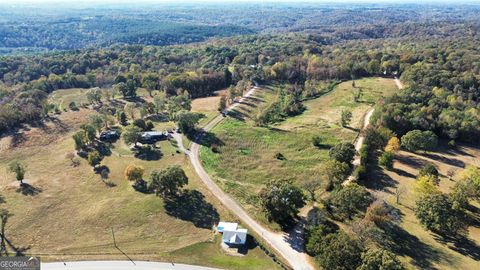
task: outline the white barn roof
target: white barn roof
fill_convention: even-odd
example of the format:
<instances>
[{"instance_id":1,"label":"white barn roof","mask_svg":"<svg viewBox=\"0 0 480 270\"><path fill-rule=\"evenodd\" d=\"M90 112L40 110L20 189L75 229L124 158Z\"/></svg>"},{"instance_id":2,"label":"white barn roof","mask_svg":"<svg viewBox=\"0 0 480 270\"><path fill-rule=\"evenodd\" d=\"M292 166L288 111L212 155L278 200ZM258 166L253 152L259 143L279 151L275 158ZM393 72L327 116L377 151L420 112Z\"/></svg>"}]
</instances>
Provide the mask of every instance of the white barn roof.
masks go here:
<instances>
[{"instance_id":1,"label":"white barn roof","mask_svg":"<svg viewBox=\"0 0 480 270\"><path fill-rule=\"evenodd\" d=\"M247 229L239 229L232 231L228 231L224 230L223 233L222 239L224 243L231 244L245 244L247 237Z\"/></svg>"}]
</instances>

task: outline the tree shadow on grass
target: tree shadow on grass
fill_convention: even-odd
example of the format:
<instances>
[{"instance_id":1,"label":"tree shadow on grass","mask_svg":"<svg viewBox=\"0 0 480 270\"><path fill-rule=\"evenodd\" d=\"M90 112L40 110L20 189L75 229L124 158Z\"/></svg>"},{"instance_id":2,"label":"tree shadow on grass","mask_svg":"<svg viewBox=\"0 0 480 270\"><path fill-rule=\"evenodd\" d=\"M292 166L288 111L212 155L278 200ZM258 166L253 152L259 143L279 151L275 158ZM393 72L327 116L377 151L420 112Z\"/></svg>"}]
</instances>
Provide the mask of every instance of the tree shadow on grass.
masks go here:
<instances>
[{"instance_id":1,"label":"tree shadow on grass","mask_svg":"<svg viewBox=\"0 0 480 270\"><path fill-rule=\"evenodd\" d=\"M427 245L421 241L415 236L411 234L399 226L393 224L387 231L389 235L391 235L394 240L394 244L392 248L394 252L402 256L407 256L412 258L412 263L421 269L436 269L432 264L432 262L438 262L440 259L440 255L438 251Z\"/></svg>"},{"instance_id":2,"label":"tree shadow on grass","mask_svg":"<svg viewBox=\"0 0 480 270\"><path fill-rule=\"evenodd\" d=\"M194 141L194 142L203 146L210 147L213 145L219 146L223 146L224 145L223 141L218 138L214 133L210 132L203 131L199 131L193 139L192 138L188 138L190 139Z\"/></svg>"},{"instance_id":3,"label":"tree shadow on grass","mask_svg":"<svg viewBox=\"0 0 480 270\"><path fill-rule=\"evenodd\" d=\"M153 122L167 122L169 121L169 117L167 115L161 114L157 114L155 115L150 115L146 117L146 120L149 120Z\"/></svg>"},{"instance_id":4,"label":"tree shadow on grass","mask_svg":"<svg viewBox=\"0 0 480 270\"><path fill-rule=\"evenodd\" d=\"M239 104L254 108L258 107L257 106L257 105L253 103L248 101L248 99L246 99L240 102L238 102Z\"/></svg>"},{"instance_id":5,"label":"tree shadow on grass","mask_svg":"<svg viewBox=\"0 0 480 270\"><path fill-rule=\"evenodd\" d=\"M392 193L388 188L395 187L398 183L398 182L385 173L381 167L377 165L376 159L368 164L367 172L368 174L366 178L360 180L360 183L364 185L366 188L374 190L380 190L388 193Z\"/></svg>"},{"instance_id":6,"label":"tree shadow on grass","mask_svg":"<svg viewBox=\"0 0 480 270\"><path fill-rule=\"evenodd\" d=\"M210 203L205 200L204 196L201 192L194 190L185 190L181 195L168 197L165 200L165 206L166 213L172 216L183 220L192 222L195 226L200 228L211 229L215 224L219 222L219 215L216 209Z\"/></svg>"},{"instance_id":7,"label":"tree shadow on grass","mask_svg":"<svg viewBox=\"0 0 480 270\"><path fill-rule=\"evenodd\" d=\"M258 103L266 101L264 99L257 96L249 96L249 97L245 99L245 101L254 102Z\"/></svg>"},{"instance_id":8,"label":"tree shadow on grass","mask_svg":"<svg viewBox=\"0 0 480 270\"><path fill-rule=\"evenodd\" d=\"M10 145L11 148L17 147L18 146L27 140L27 139L24 133L22 132L16 132L12 134L12 139Z\"/></svg>"},{"instance_id":9,"label":"tree shadow on grass","mask_svg":"<svg viewBox=\"0 0 480 270\"><path fill-rule=\"evenodd\" d=\"M401 176L414 179L416 178L416 176L410 173L405 171L398 168L394 168L390 171L394 172L400 176Z\"/></svg>"},{"instance_id":10,"label":"tree shadow on grass","mask_svg":"<svg viewBox=\"0 0 480 270\"><path fill-rule=\"evenodd\" d=\"M431 159L437 161L454 166L461 168L463 168L465 167L465 163L462 161L454 158L450 158L436 154L432 153L422 153L418 155L420 155Z\"/></svg>"},{"instance_id":11,"label":"tree shadow on grass","mask_svg":"<svg viewBox=\"0 0 480 270\"><path fill-rule=\"evenodd\" d=\"M163 154L160 149L151 147L149 146L145 146L147 147L140 147L135 153L135 157L140 159L149 161L158 160L162 158Z\"/></svg>"},{"instance_id":12,"label":"tree shadow on grass","mask_svg":"<svg viewBox=\"0 0 480 270\"><path fill-rule=\"evenodd\" d=\"M352 131L356 132L360 132L360 130L361 129L348 126L343 127L345 128Z\"/></svg>"},{"instance_id":13,"label":"tree shadow on grass","mask_svg":"<svg viewBox=\"0 0 480 270\"><path fill-rule=\"evenodd\" d=\"M44 120L54 124L55 126L55 132L60 133L64 133L69 131L70 130L70 126L66 124L61 120L56 117L49 117ZM51 130L45 125L42 125L41 128L45 131L47 132Z\"/></svg>"},{"instance_id":14,"label":"tree shadow on grass","mask_svg":"<svg viewBox=\"0 0 480 270\"><path fill-rule=\"evenodd\" d=\"M476 261L480 261L480 247L473 241L467 237L462 235L456 236L442 236L438 234L434 236L435 240L447 246L451 249L463 255L471 258Z\"/></svg>"},{"instance_id":15,"label":"tree shadow on grass","mask_svg":"<svg viewBox=\"0 0 480 270\"><path fill-rule=\"evenodd\" d=\"M240 121L244 122L247 117L248 119L248 117L245 113L238 111L240 110L234 109L230 109L227 114L228 116Z\"/></svg>"},{"instance_id":16,"label":"tree shadow on grass","mask_svg":"<svg viewBox=\"0 0 480 270\"><path fill-rule=\"evenodd\" d=\"M429 162L427 162L427 161L410 155L406 156L407 155L397 155L397 157L395 159L399 162L413 168L419 169Z\"/></svg>"},{"instance_id":17,"label":"tree shadow on grass","mask_svg":"<svg viewBox=\"0 0 480 270\"><path fill-rule=\"evenodd\" d=\"M27 183L23 183L17 188L16 192L26 196L35 196L42 192L43 190L40 188L35 187Z\"/></svg>"}]
</instances>

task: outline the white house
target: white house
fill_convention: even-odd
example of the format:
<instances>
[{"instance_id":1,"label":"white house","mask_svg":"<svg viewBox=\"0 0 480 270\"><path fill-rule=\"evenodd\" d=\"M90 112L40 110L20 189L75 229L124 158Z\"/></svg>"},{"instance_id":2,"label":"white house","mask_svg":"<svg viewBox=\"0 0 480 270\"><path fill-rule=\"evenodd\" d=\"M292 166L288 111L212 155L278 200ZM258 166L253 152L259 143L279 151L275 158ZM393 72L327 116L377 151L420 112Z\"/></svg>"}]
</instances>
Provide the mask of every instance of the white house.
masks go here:
<instances>
[{"instance_id":1,"label":"white house","mask_svg":"<svg viewBox=\"0 0 480 270\"><path fill-rule=\"evenodd\" d=\"M222 237L222 241L227 244L245 244L247 238L248 230L246 229L238 228L238 223L220 222L217 227L217 231L223 234Z\"/></svg>"}]
</instances>

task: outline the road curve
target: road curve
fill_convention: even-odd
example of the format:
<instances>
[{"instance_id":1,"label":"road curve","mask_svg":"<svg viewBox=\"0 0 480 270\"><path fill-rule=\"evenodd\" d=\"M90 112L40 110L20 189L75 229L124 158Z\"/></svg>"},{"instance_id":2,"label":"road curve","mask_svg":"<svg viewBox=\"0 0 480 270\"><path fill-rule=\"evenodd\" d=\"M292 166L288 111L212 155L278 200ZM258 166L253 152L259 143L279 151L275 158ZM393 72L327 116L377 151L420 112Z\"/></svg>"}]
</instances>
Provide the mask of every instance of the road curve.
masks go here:
<instances>
[{"instance_id":1,"label":"road curve","mask_svg":"<svg viewBox=\"0 0 480 270\"><path fill-rule=\"evenodd\" d=\"M275 233L267 229L252 218L236 201L224 192L212 179L205 170L201 163L199 156L200 145L194 142L192 142L189 152L185 152L189 155L192 164L197 174L203 182L217 198L221 202L234 214L236 214L240 219L246 225L265 241L270 246L274 249L296 270L313 270L314 268L309 262L308 256L304 253L296 250L287 242L288 237L286 235ZM225 112L226 114L240 104L247 98L253 94L259 88L255 86L238 102L229 107ZM206 125L203 129L207 132L214 127L224 119L224 115L219 115Z\"/></svg>"},{"instance_id":2,"label":"road curve","mask_svg":"<svg viewBox=\"0 0 480 270\"><path fill-rule=\"evenodd\" d=\"M74 262L67 262L41 263L41 269L44 270L219 270L221 269L214 268L204 267L192 265L155 262L139 261L135 261L135 264L130 261L76 261Z\"/></svg>"},{"instance_id":3,"label":"road curve","mask_svg":"<svg viewBox=\"0 0 480 270\"><path fill-rule=\"evenodd\" d=\"M360 133L356 140L354 144L357 153L355 156L353 163L354 169L361 163L359 152L364 142L365 138L365 137L360 131ZM365 115L363 121L362 131L366 129L368 127L370 123L370 119L374 111L374 108L370 108ZM347 185L356 180L354 175L350 175L342 184L343 186ZM396 85L399 90L404 88L402 87L404 87L400 80L396 77L394 79Z\"/></svg>"}]
</instances>

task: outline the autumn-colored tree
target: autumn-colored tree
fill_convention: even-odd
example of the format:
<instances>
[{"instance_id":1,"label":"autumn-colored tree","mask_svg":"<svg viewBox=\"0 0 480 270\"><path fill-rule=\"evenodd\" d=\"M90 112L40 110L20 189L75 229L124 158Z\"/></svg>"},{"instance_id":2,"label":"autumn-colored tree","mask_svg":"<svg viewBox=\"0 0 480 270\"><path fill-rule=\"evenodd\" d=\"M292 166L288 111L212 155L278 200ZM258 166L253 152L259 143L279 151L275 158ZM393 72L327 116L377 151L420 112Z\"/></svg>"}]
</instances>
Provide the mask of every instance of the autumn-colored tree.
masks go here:
<instances>
[{"instance_id":1,"label":"autumn-colored tree","mask_svg":"<svg viewBox=\"0 0 480 270\"><path fill-rule=\"evenodd\" d=\"M440 193L439 189L438 188L438 179L431 175L422 175L424 176L419 176L416 181L414 188L415 192L419 193L420 195L424 195L436 193Z\"/></svg>"},{"instance_id":2,"label":"autumn-colored tree","mask_svg":"<svg viewBox=\"0 0 480 270\"><path fill-rule=\"evenodd\" d=\"M390 152L394 153L398 151L399 150L401 145L400 146L400 141L397 137L394 137L390 138L385 149L386 152Z\"/></svg>"},{"instance_id":3,"label":"autumn-colored tree","mask_svg":"<svg viewBox=\"0 0 480 270\"><path fill-rule=\"evenodd\" d=\"M125 169L124 174L125 178L129 181L135 181L135 182L139 181L143 179L144 169L143 167L132 164L131 164Z\"/></svg>"}]
</instances>

